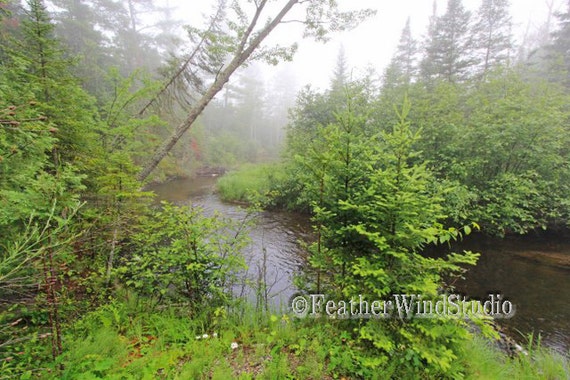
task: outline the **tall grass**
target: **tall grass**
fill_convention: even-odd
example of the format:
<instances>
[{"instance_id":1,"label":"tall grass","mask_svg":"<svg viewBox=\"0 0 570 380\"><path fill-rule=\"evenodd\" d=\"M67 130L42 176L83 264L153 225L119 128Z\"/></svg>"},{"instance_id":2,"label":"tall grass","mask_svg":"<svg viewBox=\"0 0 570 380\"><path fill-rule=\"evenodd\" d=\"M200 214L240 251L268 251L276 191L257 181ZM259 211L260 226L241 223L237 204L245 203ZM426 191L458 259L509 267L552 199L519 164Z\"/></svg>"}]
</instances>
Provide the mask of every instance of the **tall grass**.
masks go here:
<instances>
[{"instance_id":1,"label":"tall grass","mask_svg":"<svg viewBox=\"0 0 570 380\"><path fill-rule=\"evenodd\" d=\"M349 352L352 344L335 324L342 322L331 320L298 320L288 316L254 312L248 307L225 315L225 323L216 325L204 323L208 318L189 318L183 309L171 308L156 310L145 306L134 309L121 300L110 303L90 313L70 329L65 341L66 350L57 363L42 363L43 370L34 377L46 379L222 379L230 378L253 379L294 378L298 379L343 378L359 378L357 364ZM471 340L466 341L456 360L466 379L568 379L570 374L568 358L541 347L533 342L527 346L527 353L511 358L486 339L477 335ZM390 368L378 372L378 379L389 378Z\"/></svg>"},{"instance_id":2,"label":"tall grass","mask_svg":"<svg viewBox=\"0 0 570 380\"><path fill-rule=\"evenodd\" d=\"M570 358L550 349L541 346L539 342L534 342L531 337L525 351L514 357L509 357L490 342L479 336L474 336L474 339L465 343L461 362L467 374L466 379L486 379L490 380L515 379L542 379L561 380L570 378Z\"/></svg>"},{"instance_id":3,"label":"tall grass","mask_svg":"<svg viewBox=\"0 0 570 380\"><path fill-rule=\"evenodd\" d=\"M231 172L225 175L218 181L217 186L221 199L225 201L236 202L240 202L252 204L259 204L263 206L270 204L277 194L276 193L278 186L286 177L282 164L248 164L243 166L237 171Z\"/></svg>"}]
</instances>

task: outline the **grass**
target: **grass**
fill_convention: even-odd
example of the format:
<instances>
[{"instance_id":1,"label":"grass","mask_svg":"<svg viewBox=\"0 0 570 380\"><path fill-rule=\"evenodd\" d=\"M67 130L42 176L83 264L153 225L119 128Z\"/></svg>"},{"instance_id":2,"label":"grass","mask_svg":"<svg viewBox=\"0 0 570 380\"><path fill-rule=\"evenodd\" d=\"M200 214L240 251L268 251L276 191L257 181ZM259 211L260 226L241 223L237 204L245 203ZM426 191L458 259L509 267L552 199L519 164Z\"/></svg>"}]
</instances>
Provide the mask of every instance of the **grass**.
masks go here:
<instances>
[{"instance_id":1,"label":"grass","mask_svg":"<svg viewBox=\"0 0 570 380\"><path fill-rule=\"evenodd\" d=\"M225 175L218 181L217 186L221 199L225 201L246 203L253 204L259 203L265 205L270 202L280 181L284 181L285 175L281 164L248 164L243 166L237 171L231 172Z\"/></svg>"},{"instance_id":2,"label":"grass","mask_svg":"<svg viewBox=\"0 0 570 380\"><path fill-rule=\"evenodd\" d=\"M476 335L473 340L466 342L464 347L463 356L468 375L467 379L480 379L499 380L508 378L519 379L566 379L570 378L570 363L569 359L556 352L541 347L530 339L531 342L526 349L526 353L522 353L514 358L507 357L489 342Z\"/></svg>"},{"instance_id":3,"label":"grass","mask_svg":"<svg viewBox=\"0 0 570 380\"><path fill-rule=\"evenodd\" d=\"M325 351L318 338L315 343L309 344L310 335L326 335L323 331L309 330L286 316L261 316L253 314L231 317L223 322L224 327L217 329L204 329L202 319L187 317L181 309L172 309L155 312L141 310L124 312L129 307L119 303L113 303L90 313L70 329L64 343L66 350L57 362L50 363L40 374L36 373L34 377L45 379L224 379L232 378L243 379L270 379L291 377L298 378L326 378L325 367Z\"/></svg>"},{"instance_id":4,"label":"grass","mask_svg":"<svg viewBox=\"0 0 570 380\"><path fill-rule=\"evenodd\" d=\"M352 344L334 323L294 319L286 315L262 315L243 311L223 315L221 320L212 320L202 316L191 318L186 310L172 308L159 311L139 306L134 307L125 302L115 301L88 314L69 328L64 340L65 351L56 362L44 363L41 370L34 373L34 378L47 379L180 379L316 379L351 378L350 371L354 369L354 359L348 352ZM464 368L465 379L567 379L570 375L568 358L532 344L527 348L528 354L511 359L482 337L477 336L466 342L459 353L458 364ZM379 370L377 378L388 377Z\"/></svg>"}]
</instances>

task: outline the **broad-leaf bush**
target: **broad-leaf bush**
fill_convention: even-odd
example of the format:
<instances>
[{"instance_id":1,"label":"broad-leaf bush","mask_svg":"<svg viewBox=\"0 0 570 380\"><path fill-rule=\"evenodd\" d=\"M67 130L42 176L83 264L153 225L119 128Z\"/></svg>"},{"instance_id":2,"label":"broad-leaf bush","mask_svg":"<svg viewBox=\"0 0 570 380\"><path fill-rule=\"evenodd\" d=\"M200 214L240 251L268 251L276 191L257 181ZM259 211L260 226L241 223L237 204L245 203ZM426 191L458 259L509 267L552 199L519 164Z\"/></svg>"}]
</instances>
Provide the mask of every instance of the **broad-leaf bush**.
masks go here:
<instances>
[{"instance_id":1,"label":"broad-leaf bush","mask_svg":"<svg viewBox=\"0 0 570 380\"><path fill-rule=\"evenodd\" d=\"M203 306L215 307L227 304L231 298L232 287L237 281L238 271L245 269L245 262L240 250L248 243L245 223L226 220L219 215L209 217L203 216L203 210L197 207L179 207L165 202L160 209L143 218L136 230L130 237L130 242L117 271L124 283L141 294L153 297L159 300L181 301L189 302L195 310Z\"/></svg>"}]
</instances>

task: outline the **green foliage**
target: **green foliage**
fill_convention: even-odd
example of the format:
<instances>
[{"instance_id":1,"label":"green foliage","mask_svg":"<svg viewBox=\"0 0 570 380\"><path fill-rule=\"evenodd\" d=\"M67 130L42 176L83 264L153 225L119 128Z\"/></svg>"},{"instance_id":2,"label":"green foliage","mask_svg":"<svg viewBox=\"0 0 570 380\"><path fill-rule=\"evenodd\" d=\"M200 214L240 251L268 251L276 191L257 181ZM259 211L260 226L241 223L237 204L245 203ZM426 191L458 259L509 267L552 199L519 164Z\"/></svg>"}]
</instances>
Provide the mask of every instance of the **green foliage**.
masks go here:
<instances>
[{"instance_id":1,"label":"green foliage","mask_svg":"<svg viewBox=\"0 0 570 380\"><path fill-rule=\"evenodd\" d=\"M54 38L53 27L46 10L40 1L32 0L28 2L29 10L26 18L22 23L23 41L17 41L13 47L12 56L14 63L23 63L22 69L10 71L10 79L19 85L23 85L22 90L28 92L29 100L36 101L38 110L56 129L54 134L58 141L57 147L62 161L75 160L74 164L82 169L85 161L88 157L93 155L92 150L93 145L91 141L97 121L97 117L93 99L80 88L76 79L69 74L68 70L72 62L64 57L64 53L58 41Z\"/></svg>"},{"instance_id":2,"label":"green foliage","mask_svg":"<svg viewBox=\"0 0 570 380\"><path fill-rule=\"evenodd\" d=\"M420 378L435 379L444 377L436 373L422 373L412 366L414 357L382 364L373 370L361 364L363 350L345 329L347 321L339 320L316 324L314 320L294 321L285 316L281 317L266 315L260 321L258 316L237 317L240 311L229 315L226 327L219 329L208 329L202 324L203 314L190 319L185 310L172 307L161 310L153 309L145 300L131 293L113 300L89 313L68 328L65 339L67 348L58 361L40 361L33 372L11 372L7 362L2 363L2 374L19 375L42 379L106 378L138 379L167 378L178 379L235 378L242 379L263 378L272 379L277 377L303 379L328 378L370 378L385 379L394 378L411 379ZM568 359L533 344L527 348L528 355L521 354L511 358L481 337L475 335L472 339L462 340L452 367L462 367L465 379L540 378L565 378L568 374ZM32 341L24 350L41 347L41 341ZM237 342L237 348L231 349L232 342ZM367 363L376 361L374 357L369 357Z\"/></svg>"},{"instance_id":3,"label":"green foliage","mask_svg":"<svg viewBox=\"0 0 570 380\"><path fill-rule=\"evenodd\" d=\"M41 213L47 212L50 206L49 202L44 202L46 195L40 190L50 188L50 177L47 171L51 168L48 154L53 147L56 140L51 136L48 125L41 121L37 113L25 106L23 107L9 106L2 103L2 123L0 127L0 169L2 174L0 178L0 201L2 205L0 213L0 224L7 228L13 228L18 221L24 221L33 211ZM24 123L18 120L29 120L31 119L36 121ZM4 233L9 232L4 228Z\"/></svg>"},{"instance_id":4,"label":"green foliage","mask_svg":"<svg viewBox=\"0 0 570 380\"><path fill-rule=\"evenodd\" d=\"M474 16L464 8L460 0L448 1L446 12L438 17L435 7L423 48L419 75L413 75L411 80L401 80L403 69L412 67L409 52L413 45L413 40L405 27L400 45L384 77L384 82L373 113L380 128L389 131L394 123L393 108L407 95L413 105L409 119L414 130L422 129L421 137L413 146L421 153L419 162L425 162L437 177L437 181L455 184L460 191L453 201L444 203L445 212L453 223L464 224L477 219L486 233L500 235L568 225L568 209L565 194L569 183L567 150L561 147L568 145L568 99L563 86L568 81L566 51L569 12L558 13L559 27L553 34L553 45L539 47L520 65L513 64L511 25L508 1L483 1ZM452 208L459 205L460 212Z\"/></svg>"},{"instance_id":5,"label":"green foliage","mask_svg":"<svg viewBox=\"0 0 570 380\"><path fill-rule=\"evenodd\" d=\"M75 243L79 235L74 225L78 206L69 210L69 215L61 216L57 214L58 206L54 203L48 216L31 217L23 230L11 240L0 245L0 296L11 301L12 305L0 311L0 357L8 373L15 373L35 367L50 354L48 342L51 343L51 353L59 351L60 329L58 313L69 313L72 309L64 288L61 284L72 277L71 268L73 257L70 253L69 246Z\"/></svg>"},{"instance_id":6,"label":"green foliage","mask_svg":"<svg viewBox=\"0 0 570 380\"><path fill-rule=\"evenodd\" d=\"M568 358L558 353L540 346L540 343L533 342L532 337L531 338L525 352L519 354L512 358L504 358L504 353L499 352L498 348L493 346L491 343L478 336L474 336L473 339L465 342L462 351L463 362L466 367L466 379L480 379L482 378L496 380L507 378L513 378L530 379L534 378L551 379L560 379L568 377L569 367Z\"/></svg>"},{"instance_id":7,"label":"green foliage","mask_svg":"<svg viewBox=\"0 0 570 380\"><path fill-rule=\"evenodd\" d=\"M232 287L235 282L238 270L245 267L240 251L247 243L247 236L245 232L245 222L235 223L225 220L219 215L204 217L200 208L177 207L164 202L162 208L143 218L135 231L131 234L129 248L121 260L121 266L116 270L126 285L140 293L152 297L186 301L191 304L193 312L201 307L216 307L227 304L230 300Z\"/></svg>"},{"instance_id":8,"label":"green foliage","mask_svg":"<svg viewBox=\"0 0 570 380\"><path fill-rule=\"evenodd\" d=\"M76 203L80 192L85 189L83 182L89 161L98 154L96 142L93 138L93 130L97 124L97 116L91 98L79 88L75 80L67 72L70 62L63 58L63 54L52 34L53 28L40 2L30 1L27 16L22 23L20 41L6 35L6 58L0 69L3 84L0 88L1 127L0 132L0 169L2 173L0 184L2 208L0 223L8 233L15 233L32 213L39 217L47 217L55 200L59 211L63 214Z\"/></svg>"},{"instance_id":9,"label":"green foliage","mask_svg":"<svg viewBox=\"0 0 570 380\"><path fill-rule=\"evenodd\" d=\"M224 201L243 202L254 205L260 205L267 208L281 204L282 196L280 189L284 187L284 183L287 179L286 169L283 164L259 164L255 165L244 165L237 171L226 174L217 182L217 188L221 197Z\"/></svg>"},{"instance_id":10,"label":"green foliage","mask_svg":"<svg viewBox=\"0 0 570 380\"><path fill-rule=\"evenodd\" d=\"M545 228L550 224L557 224L568 211L562 200L568 181L568 153L564 147L567 143L568 133L565 123L568 111L564 105L565 97L558 89L543 83L535 84L524 83L516 73L508 72L504 73L498 72L471 94L466 111L470 117L464 121L463 138L459 141L457 155L462 162L456 165L456 178L472 189L479 197L475 204L475 218L480 221L484 229L497 233L512 232L523 233L535 228Z\"/></svg>"},{"instance_id":11,"label":"green foliage","mask_svg":"<svg viewBox=\"0 0 570 380\"><path fill-rule=\"evenodd\" d=\"M421 130L420 136L414 143L414 149L420 153L413 162L424 163L435 175L435 188L442 183L450 185L456 189L445 192L444 212L452 222L460 225L476 220L487 234L525 233L535 229L567 225L568 209L564 194L567 190L569 180L567 143L569 135L566 121L568 117L567 97L559 87L541 81L529 82L516 70L497 69L487 72L485 80L479 81L477 86L459 85L440 81L431 83L429 89L422 83L383 91L372 112L383 130L391 130L389 123L395 119L389 114L406 93L413 105L409 117L412 131Z\"/></svg>"},{"instance_id":12,"label":"green foliage","mask_svg":"<svg viewBox=\"0 0 570 380\"><path fill-rule=\"evenodd\" d=\"M367 136L367 114L356 112L349 97L343 110L335 114L336 122L317 129L317 135L306 150L311 153L297 159L306 174L300 178L311 198L318 238L311 248L312 255L309 259L317 278L308 286L319 293L325 290L344 299L354 299L361 295L367 299L385 299L394 294L420 294L426 299L436 299L444 277L462 272L462 265L474 265L478 256L471 253L453 254L445 259L436 259L423 256L420 251L428 245L448 242L471 232L471 226L465 226L461 231L443 226L445 218L441 204L445 193L450 188L432 187L435 179L425 163L415 163L420 155L412 149L420 137L419 131L413 132L407 119L411 106L406 102L398 115L399 122L389 132L383 131L372 137ZM463 321L456 320L411 318L391 320L346 321L341 327L362 351L355 351L347 358L357 363L352 375L369 377L389 363L393 365L394 376L422 377L457 376L462 370L453 364L457 358L460 343L470 336Z\"/></svg>"},{"instance_id":13,"label":"green foliage","mask_svg":"<svg viewBox=\"0 0 570 380\"><path fill-rule=\"evenodd\" d=\"M121 248L121 242L141 210L148 195L140 191L140 184L133 177L137 170L132 161L141 144L132 143L134 129L150 123L127 115L141 98L147 95L151 85L133 94L135 80L125 81L116 76L117 89L116 96L107 107L97 111L93 98L81 89L78 80L70 75L73 60L68 58L53 33L53 26L41 1L29 1L17 32L2 34L2 61L0 73L0 225L2 244L0 251L0 293L12 304L2 308L1 319L3 344L1 354L7 371L33 370L50 354L55 356L62 351L61 326L67 320L85 311L86 305L104 298L103 283L110 284L112 266ZM76 210L80 198L89 202L76 216ZM150 122L159 124L154 117Z\"/></svg>"},{"instance_id":14,"label":"green foliage","mask_svg":"<svg viewBox=\"0 0 570 380\"><path fill-rule=\"evenodd\" d=\"M0 75L3 83L0 87L0 195L0 223L3 244L0 250L0 260L6 265L1 292L10 299L10 307L2 312L2 324L6 323L7 342L21 342L31 338L29 334L37 333L51 342L51 355L56 356L61 350L61 322L76 305L70 300L69 293L74 284L74 260L73 249L79 237L76 213L81 193L86 189L83 182L88 167L87 160L96 155L97 144L93 139L92 129L97 125L97 115L91 99L67 72L69 65L52 34L53 27L41 2L29 0L19 33L12 35L2 35L6 56L0 67ZM32 354L13 356L15 365L28 361L28 365L34 361L38 350L31 350ZM8 354L18 346L7 345ZM23 325L31 330L26 333Z\"/></svg>"}]
</instances>

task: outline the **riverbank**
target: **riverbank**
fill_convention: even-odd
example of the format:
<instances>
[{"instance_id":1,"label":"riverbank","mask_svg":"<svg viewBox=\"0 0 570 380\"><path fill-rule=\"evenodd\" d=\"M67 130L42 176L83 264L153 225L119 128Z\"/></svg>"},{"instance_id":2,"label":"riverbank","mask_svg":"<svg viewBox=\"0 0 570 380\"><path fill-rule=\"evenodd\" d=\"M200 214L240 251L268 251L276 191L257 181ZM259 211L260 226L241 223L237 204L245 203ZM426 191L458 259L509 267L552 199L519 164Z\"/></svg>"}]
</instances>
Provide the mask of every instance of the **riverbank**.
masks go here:
<instances>
[{"instance_id":1,"label":"riverbank","mask_svg":"<svg viewBox=\"0 0 570 380\"><path fill-rule=\"evenodd\" d=\"M569 279L567 270L544 265L520 258L518 253L523 253L527 250L569 254L570 244L565 244L563 239L557 239L549 234L524 238L491 238L478 234L473 234L461 244L453 247L455 251L469 250L482 253L478 265L472 268L464 275L465 279L455 284L459 293L478 299L485 299L489 291L498 292L515 303L517 310L514 318L499 321L507 334L522 344L528 334L541 335L543 345L566 354L570 345L568 316L570 312L570 306L565 300L570 294L570 286L566 286ZM290 287L289 277L299 271L293 263L301 262L298 251L303 250L295 245L296 240L306 241L311 230L309 219L306 215L272 211L259 213L261 219L254 229L252 237L255 247L250 252L267 252L269 277L281 274L279 286L273 290L277 292ZM215 210L231 218L241 218L244 212L234 203L222 202L216 189L220 182L215 178L195 178L173 182L154 188L159 198L186 204L190 202L211 211ZM253 269L259 260L254 258L252 261ZM303 228L299 228L299 223L303 224Z\"/></svg>"},{"instance_id":2,"label":"riverbank","mask_svg":"<svg viewBox=\"0 0 570 380\"><path fill-rule=\"evenodd\" d=\"M239 170L228 172L218 180L216 187L222 200L226 202L230 202L242 204L259 205L265 207L276 206L279 196L279 189L282 183L287 177L281 164L247 164L240 167Z\"/></svg>"},{"instance_id":3,"label":"riverbank","mask_svg":"<svg viewBox=\"0 0 570 380\"><path fill-rule=\"evenodd\" d=\"M65 351L57 362L44 364L33 376L40 379L109 378L215 379L264 379L287 378L308 379L359 378L359 370L352 346L354 338L347 335L337 325L344 322L331 320L297 319L286 314L255 313L247 304L216 316L196 315L189 317L188 310L180 307L152 311L148 300L133 298L132 294L124 299L116 299L83 317L80 321L67 329ZM481 336L474 335L462 343L454 362L466 379L488 379L521 378L561 379L568 378L570 364L567 358L539 346L534 341L526 347L527 354L507 355ZM378 379L414 377L387 363L378 373Z\"/></svg>"}]
</instances>

